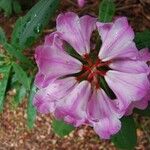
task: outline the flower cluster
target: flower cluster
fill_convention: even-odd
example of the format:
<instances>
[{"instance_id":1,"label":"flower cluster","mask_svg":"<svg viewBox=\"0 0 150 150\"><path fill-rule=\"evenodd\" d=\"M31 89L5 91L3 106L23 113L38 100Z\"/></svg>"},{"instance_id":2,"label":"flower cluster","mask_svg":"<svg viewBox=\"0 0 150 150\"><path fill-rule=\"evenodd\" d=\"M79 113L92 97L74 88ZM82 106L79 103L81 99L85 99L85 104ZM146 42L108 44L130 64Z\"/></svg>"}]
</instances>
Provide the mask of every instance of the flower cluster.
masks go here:
<instances>
[{"instance_id":1,"label":"flower cluster","mask_svg":"<svg viewBox=\"0 0 150 150\"><path fill-rule=\"evenodd\" d=\"M35 58L39 69L39 71L36 76L35 84L39 89L36 94L33 102L38 111L42 113L53 113L56 118L61 119L77 127L84 124L87 124L93 127L96 133L102 138L108 139L112 135L118 132L121 127L120 119L123 115L131 113L134 107L143 108L147 106L150 89L149 78L148 79L149 69L147 62L150 58L149 53L144 49L139 53L133 41L134 37L134 32L128 23L127 18L123 17L118 18L112 23L104 23L98 22L96 18L86 15L80 18L74 12L69 12L64 14L60 14L57 19L56 26L57 30L46 37L43 45L39 46L36 50ZM91 36L97 30L103 43L100 48L92 43Z\"/></svg>"}]
</instances>

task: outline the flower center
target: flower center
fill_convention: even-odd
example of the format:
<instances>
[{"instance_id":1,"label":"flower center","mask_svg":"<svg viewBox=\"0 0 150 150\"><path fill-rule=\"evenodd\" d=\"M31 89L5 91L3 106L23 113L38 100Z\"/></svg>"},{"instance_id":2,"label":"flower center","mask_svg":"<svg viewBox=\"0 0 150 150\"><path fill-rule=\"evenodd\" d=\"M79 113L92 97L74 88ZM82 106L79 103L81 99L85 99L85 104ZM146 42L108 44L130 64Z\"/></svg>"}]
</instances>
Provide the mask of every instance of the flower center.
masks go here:
<instances>
[{"instance_id":1,"label":"flower center","mask_svg":"<svg viewBox=\"0 0 150 150\"><path fill-rule=\"evenodd\" d=\"M91 82L91 84L97 88L101 87L100 86L99 83L99 79L100 77L104 77L106 74L106 73L109 69L109 65L111 62L112 61L108 61L104 62L99 59L100 58L93 59L87 54L85 55L84 56L85 63L82 68L82 73L76 77L78 81L85 80L89 80L87 81Z\"/></svg>"}]
</instances>

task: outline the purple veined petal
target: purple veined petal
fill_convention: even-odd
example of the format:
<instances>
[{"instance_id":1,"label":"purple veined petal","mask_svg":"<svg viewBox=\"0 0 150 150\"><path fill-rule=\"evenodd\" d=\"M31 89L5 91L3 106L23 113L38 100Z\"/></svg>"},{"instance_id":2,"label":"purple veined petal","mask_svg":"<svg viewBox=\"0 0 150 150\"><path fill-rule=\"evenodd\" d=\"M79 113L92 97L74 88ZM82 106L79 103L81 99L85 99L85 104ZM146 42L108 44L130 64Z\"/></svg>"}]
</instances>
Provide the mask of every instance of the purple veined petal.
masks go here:
<instances>
[{"instance_id":1,"label":"purple veined petal","mask_svg":"<svg viewBox=\"0 0 150 150\"><path fill-rule=\"evenodd\" d=\"M88 54L90 51L90 46L89 48L90 43L89 43L92 31L95 29L96 19L92 17L88 16L86 16L79 18L76 14L72 12L67 12L69 13L61 14L57 17L57 31L60 32L62 39L69 43L80 55ZM89 19L89 23L88 21Z\"/></svg>"},{"instance_id":2,"label":"purple veined petal","mask_svg":"<svg viewBox=\"0 0 150 150\"><path fill-rule=\"evenodd\" d=\"M107 96L105 92L101 89L94 92L93 93L89 101L87 109L88 117L89 122L91 122L93 127L96 132L100 137L105 139L109 139L111 135L116 133L120 130L121 124L119 120L119 118L121 118L123 114L119 112L117 107L114 101L116 101L117 100L113 100L113 101Z\"/></svg>"},{"instance_id":3,"label":"purple veined petal","mask_svg":"<svg viewBox=\"0 0 150 150\"><path fill-rule=\"evenodd\" d=\"M82 81L73 89L71 93L62 99L57 103L57 107L55 112L55 116L60 119L64 119L67 122L77 127L78 126L82 125L86 121L87 117L86 110L88 101L91 94L91 87L90 83L86 81Z\"/></svg>"},{"instance_id":4,"label":"purple veined petal","mask_svg":"<svg viewBox=\"0 0 150 150\"><path fill-rule=\"evenodd\" d=\"M139 52L138 58L136 59L139 59L141 61L146 61L146 62L150 61L150 52L148 48L143 48L145 49L141 49Z\"/></svg>"},{"instance_id":5,"label":"purple veined petal","mask_svg":"<svg viewBox=\"0 0 150 150\"><path fill-rule=\"evenodd\" d=\"M104 23L102 24L97 23L97 26L100 34L101 34L103 41L102 46L99 53L99 58L103 60L104 61L110 60L116 58L136 58L137 53L138 51L133 41L134 37L134 33L132 29L129 25L126 17L120 17L122 18L118 18L113 24Z\"/></svg>"},{"instance_id":6,"label":"purple veined petal","mask_svg":"<svg viewBox=\"0 0 150 150\"><path fill-rule=\"evenodd\" d=\"M35 80L37 81L36 84L39 88L45 86L45 82L47 81L51 82L49 81L56 79L65 75L71 74L79 72L82 68L82 63L76 59L71 56L67 54L63 48L63 43L56 34L52 33L54 34L50 35L49 40L51 42L46 41L46 45L41 46L37 47L35 54L36 63L37 63L39 70L39 72L37 76L35 77L39 77ZM47 44L50 43L49 45ZM39 83L41 84L38 84Z\"/></svg>"},{"instance_id":7,"label":"purple veined petal","mask_svg":"<svg viewBox=\"0 0 150 150\"><path fill-rule=\"evenodd\" d=\"M81 7L82 8L85 4L85 0L77 0L79 7Z\"/></svg>"},{"instance_id":8,"label":"purple veined petal","mask_svg":"<svg viewBox=\"0 0 150 150\"><path fill-rule=\"evenodd\" d=\"M47 113L54 112L56 107L56 102L60 100L62 98L69 94L73 89L75 85L77 82L75 78L73 77L68 77L70 78L62 79L57 80L50 84L46 87L39 90L38 91L35 96L33 102L34 106L36 107L39 112L43 113Z\"/></svg>"},{"instance_id":9,"label":"purple veined petal","mask_svg":"<svg viewBox=\"0 0 150 150\"><path fill-rule=\"evenodd\" d=\"M111 69L122 72L129 73L136 73L134 74L138 73L136 74L141 73L148 73L149 71L148 65L144 62L143 61L139 61L128 59L129 60L125 59L117 59L119 60L115 59L117 60L113 60L111 64L109 66Z\"/></svg>"},{"instance_id":10,"label":"purple veined petal","mask_svg":"<svg viewBox=\"0 0 150 150\"><path fill-rule=\"evenodd\" d=\"M146 95L148 90L150 86L146 73L136 74L126 73L115 71L108 71L106 74L105 79L107 83L112 90L115 94L118 100L118 107L121 111L126 109L131 103L131 102L140 100L141 99Z\"/></svg>"}]
</instances>

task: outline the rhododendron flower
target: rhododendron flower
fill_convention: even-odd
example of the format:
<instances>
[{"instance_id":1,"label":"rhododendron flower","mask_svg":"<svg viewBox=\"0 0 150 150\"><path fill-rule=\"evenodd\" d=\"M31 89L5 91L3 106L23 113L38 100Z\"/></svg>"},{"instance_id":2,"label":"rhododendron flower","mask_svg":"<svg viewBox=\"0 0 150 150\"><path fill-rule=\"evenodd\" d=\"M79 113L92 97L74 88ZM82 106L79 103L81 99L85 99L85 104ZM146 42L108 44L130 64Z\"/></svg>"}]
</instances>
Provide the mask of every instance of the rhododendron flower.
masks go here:
<instances>
[{"instance_id":1,"label":"rhododendron flower","mask_svg":"<svg viewBox=\"0 0 150 150\"><path fill-rule=\"evenodd\" d=\"M39 89L34 98L34 104L40 113L46 113L52 112L57 119L63 119L67 122L77 127L83 124L88 124L93 127L97 134L102 138L108 139L113 134L117 133L121 127L120 119L124 114L129 105L134 101L141 100L146 94L149 87L149 83L147 78L148 68L146 63L137 59L138 51L133 41L134 37L134 34L125 17L118 18L114 23L103 23L97 22L97 19L87 15L80 18L74 13L70 12L64 14L60 14L57 19L57 31L45 37L44 45L38 47L36 51L35 57L39 70L35 80L35 84ZM102 45L100 49L91 47L90 39L93 31L97 29L102 39ZM114 97L111 97L108 93L105 87L107 83ZM75 51L73 52L68 51L68 47L72 47ZM105 84L100 81L106 82Z\"/></svg>"},{"instance_id":2,"label":"rhododendron flower","mask_svg":"<svg viewBox=\"0 0 150 150\"><path fill-rule=\"evenodd\" d=\"M82 7L84 6L85 2L85 0L77 0L79 7L83 8Z\"/></svg>"}]
</instances>

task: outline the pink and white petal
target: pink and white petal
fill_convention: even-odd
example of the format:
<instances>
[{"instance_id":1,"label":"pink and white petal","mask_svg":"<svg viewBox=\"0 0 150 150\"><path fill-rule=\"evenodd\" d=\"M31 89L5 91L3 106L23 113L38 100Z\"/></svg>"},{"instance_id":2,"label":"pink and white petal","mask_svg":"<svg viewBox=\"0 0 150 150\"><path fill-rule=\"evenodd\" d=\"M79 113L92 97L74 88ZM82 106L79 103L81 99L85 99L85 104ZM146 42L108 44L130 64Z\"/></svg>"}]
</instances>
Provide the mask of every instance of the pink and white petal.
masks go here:
<instances>
[{"instance_id":1,"label":"pink and white petal","mask_svg":"<svg viewBox=\"0 0 150 150\"><path fill-rule=\"evenodd\" d=\"M62 45L63 43L61 38L60 37L60 33L56 31L51 33L47 35L46 35L44 43L45 46L55 45L55 44L63 46Z\"/></svg>"},{"instance_id":2,"label":"pink and white petal","mask_svg":"<svg viewBox=\"0 0 150 150\"><path fill-rule=\"evenodd\" d=\"M148 90L150 86L146 73L136 74L126 73L115 71L108 71L106 74L105 79L109 86L115 94L118 100L118 107L121 111L126 109L131 103L131 102L140 100L141 99L146 95Z\"/></svg>"},{"instance_id":3,"label":"pink and white petal","mask_svg":"<svg viewBox=\"0 0 150 150\"><path fill-rule=\"evenodd\" d=\"M85 0L77 0L79 7L82 8L85 4Z\"/></svg>"},{"instance_id":4,"label":"pink and white petal","mask_svg":"<svg viewBox=\"0 0 150 150\"><path fill-rule=\"evenodd\" d=\"M148 73L149 71L148 65L144 62L140 61L123 59L119 59L117 60L113 60L111 64L109 66L111 69L122 72L129 73Z\"/></svg>"},{"instance_id":5,"label":"pink and white petal","mask_svg":"<svg viewBox=\"0 0 150 150\"><path fill-rule=\"evenodd\" d=\"M88 15L86 15L80 18L80 20L81 30L83 38L85 42L85 46L88 53L90 52L90 42L91 44L90 40L92 33L96 28L96 23L97 19Z\"/></svg>"},{"instance_id":6,"label":"pink and white petal","mask_svg":"<svg viewBox=\"0 0 150 150\"><path fill-rule=\"evenodd\" d=\"M136 59L139 59L141 61L145 61L146 62L150 61L150 52L148 48L143 48L145 49L141 49L139 52L138 58Z\"/></svg>"},{"instance_id":7,"label":"pink and white petal","mask_svg":"<svg viewBox=\"0 0 150 150\"><path fill-rule=\"evenodd\" d=\"M63 39L67 42L81 55L88 54L90 52L89 43L87 43L90 38L90 31L91 33L93 29L94 31L95 24L94 26L95 21L91 16L91 19L89 15L89 17L83 17L81 20L75 13L71 12L67 12L69 13L61 14L59 15L57 19L57 31L60 32L62 39ZM89 18L91 22L88 22L89 23L85 26L84 26L87 21L87 18ZM86 30L87 32L87 33L85 32ZM83 29L83 33L82 31ZM85 38L86 36L86 40Z\"/></svg>"},{"instance_id":8,"label":"pink and white petal","mask_svg":"<svg viewBox=\"0 0 150 150\"><path fill-rule=\"evenodd\" d=\"M114 23L105 23L97 22L96 25L100 36L101 36L102 41L103 43L106 39L107 35L111 29L113 24Z\"/></svg>"},{"instance_id":9,"label":"pink and white petal","mask_svg":"<svg viewBox=\"0 0 150 150\"><path fill-rule=\"evenodd\" d=\"M64 119L67 122L74 125L75 127L79 126L85 122L87 118L86 110L88 101L91 94L91 87L90 83L86 81L82 81L73 89L71 93L62 99L57 103L57 108L55 112L55 116L60 119Z\"/></svg>"},{"instance_id":10,"label":"pink and white petal","mask_svg":"<svg viewBox=\"0 0 150 150\"><path fill-rule=\"evenodd\" d=\"M121 126L121 124L119 120L119 118L121 118L123 114L119 112L117 106L116 108L114 100L112 101L106 94L103 90L97 90L95 93L94 91L88 104L87 112L88 116L88 118L89 122L91 123L94 128L94 129L98 135L102 138L107 139L109 139L111 135L117 133L119 130Z\"/></svg>"},{"instance_id":11,"label":"pink and white petal","mask_svg":"<svg viewBox=\"0 0 150 150\"><path fill-rule=\"evenodd\" d=\"M82 63L76 59L69 55L65 51L63 47L63 41L60 40L56 34L52 34L50 40L52 40L50 45L48 47L48 43L46 46L44 45L37 48L35 54L36 63L37 63L39 70L39 74L41 75L42 73L42 78L46 80L49 79L50 80L56 79L59 77L65 76L66 75L75 73L79 72L82 68Z\"/></svg>"},{"instance_id":12,"label":"pink and white petal","mask_svg":"<svg viewBox=\"0 0 150 150\"><path fill-rule=\"evenodd\" d=\"M118 19L113 23L113 25L109 27L107 35L106 34L106 33L101 35L105 36L102 38L103 40L102 46L99 53L99 58L103 60L104 61L110 60L110 59L126 57L129 58L135 58L138 52L134 42L133 41L134 37L134 33L132 29L129 25L126 17L122 17ZM99 30L101 30L101 28L99 25Z\"/></svg>"},{"instance_id":13,"label":"pink and white petal","mask_svg":"<svg viewBox=\"0 0 150 150\"><path fill-rule=\"evenodd\" d=\"M146 109L148 105L148 101L150 100L150 88L148 92L148 93L145 97L138 101L137 101L131 103L126 111L126 114L124 115L131 115L133 111L134 108L137 108L142 110Z\"/></svg>"},{"instance_id":14,"label":"pink and white petal","mask_svg":"<svg viewBox=\"0 0 150 150\"><path fill-rule=\"evenodd\" d=\"M69 94L73 89L76 83L76 82L75 78L71 77L69 78L63 79L54 81L54 82L50 84L46 87L39 90L38 91L35 96L33 102L34 106L36 107L39 112L44 113L54 112L54 111L56 107L56 102L60 100L62 98Z\"/></svg>"},{"instance_id":15,"label":"pink and white petal","mask_svg":"<svg viewBox=\"0 0 150 150\"><path fill-rule=\"evenodd\" d=\"M100 90L98 90L94 92L93 93L88 103L88 109L87 107L88 117L89 119L94 121L95 119L95 121L100 120L104 118L111 118L112 116L116 116L117 118L121 118L123 114L120 114L120 112L117 107L116 105L116 101L118 100L111 100L102 89Z\"/></svg>"},{"instance_id":16,"label":"pink and white petal","mask_svg":"<svg viewBox=\"0 0 150 150\"><path fill-rule=\"evenodd\" d=\"M116 134L121 128L121 123L119 119L115 117L111 117L113 118L104 118L100 120L100 121L93 124L94 129L96 133L100 136L100 138L106 139L110 139L111 135Z\"/></svg>"}]
</instances>

